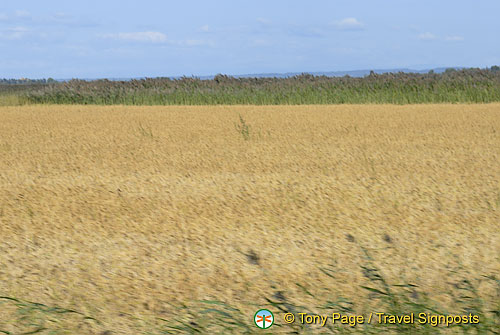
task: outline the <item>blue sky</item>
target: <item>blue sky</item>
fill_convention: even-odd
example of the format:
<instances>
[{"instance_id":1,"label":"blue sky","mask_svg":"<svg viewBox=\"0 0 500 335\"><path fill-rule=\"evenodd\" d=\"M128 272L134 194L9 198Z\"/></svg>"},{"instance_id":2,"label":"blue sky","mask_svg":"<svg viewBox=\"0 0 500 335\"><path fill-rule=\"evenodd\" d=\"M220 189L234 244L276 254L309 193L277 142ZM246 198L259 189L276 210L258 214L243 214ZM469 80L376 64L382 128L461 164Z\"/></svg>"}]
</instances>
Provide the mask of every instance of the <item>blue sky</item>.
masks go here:
<instances>
[{"instance_id":1,"label":"blue sky","mask_svg":"<svg viewBox=\"0 0 500 335\"><path fill-rule=\"evenodd\" d=\"M0 4L0 78L87 78L195 75L325 71L336 71L366 69L403 68L421 69L446 66L483 67L500 64L500 0L316 0L305 1L265 0L242 1L234 0L207 1L101 0L72 1L52 0L5 1Z\"/></svg>"}]
</instances>

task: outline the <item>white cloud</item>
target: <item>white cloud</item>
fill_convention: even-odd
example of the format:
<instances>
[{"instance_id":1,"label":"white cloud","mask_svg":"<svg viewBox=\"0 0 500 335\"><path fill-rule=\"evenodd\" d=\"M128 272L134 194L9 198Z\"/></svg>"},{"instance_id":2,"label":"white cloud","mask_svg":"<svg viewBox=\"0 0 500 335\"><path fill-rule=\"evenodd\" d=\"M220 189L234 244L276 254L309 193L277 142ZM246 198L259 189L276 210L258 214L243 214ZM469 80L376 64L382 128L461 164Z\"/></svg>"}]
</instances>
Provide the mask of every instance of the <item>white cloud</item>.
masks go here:
<instances>
[{"instance_id":1,"label":"white cloud","mask_svg":"<svg viewBox=\"0 0 500 335\"><path fill-rule=\"evenodd\" d=\"M344 30L360 30L364 28L364 24L353 17L349 17L338 21L333 22L333 25L339 29Z\"/></svg>"},{"instance_id":2,"label":"white cloud","mask_svg":"<svg viewBox=\"0 0 500 335\"><path fill-rule=\"evenodd\" d=\"M200 30L204 32L209 32L210 30L210 29L209 25L204 25L200 27Z\"/></svg>"},{"instance_id":3,"label":"white cloud","mask_svg":"<svg viewBox=\"0 0 500 335\"><path fill-rule=\"evenodd\" d=\"M125 33L125 32L113 34L108 34L100 35L104 38L106 38L127 41L143 42L156 43L163 43L167 42L167 36L160 32L150 31L145 32L131 32Z\"/></svg>"},{"instance_id":4,"label":"white cloud","mask_svg":"<svg viewBox=\"0 0 500 335\"><path fill-rule=\"evenodd\" d=\"M437 39L437 36L429 32L425 32L418 35L418 39L423 40L433 40Z\"/></svg>"},{"instance_id":5,"label":"white cloud","mask_svg":"<svg viewBox=\"0 0 500 335\"><path fill-rule=\"evenodd\" d=\"M447 36L445 39L448 41L463 41L464 39L464 37L460 36Z\"/></svg>"},{"instance_id":6,"label":"white cloud","mask_svg":"<svg viewBox=\"0 0 500 335\"><path fill-rule=\"evenodd\" d=\"M2 13L0 13L0 21L7 20L8 18L8 16L6 14Z\"/></svg>"}]
</instances>

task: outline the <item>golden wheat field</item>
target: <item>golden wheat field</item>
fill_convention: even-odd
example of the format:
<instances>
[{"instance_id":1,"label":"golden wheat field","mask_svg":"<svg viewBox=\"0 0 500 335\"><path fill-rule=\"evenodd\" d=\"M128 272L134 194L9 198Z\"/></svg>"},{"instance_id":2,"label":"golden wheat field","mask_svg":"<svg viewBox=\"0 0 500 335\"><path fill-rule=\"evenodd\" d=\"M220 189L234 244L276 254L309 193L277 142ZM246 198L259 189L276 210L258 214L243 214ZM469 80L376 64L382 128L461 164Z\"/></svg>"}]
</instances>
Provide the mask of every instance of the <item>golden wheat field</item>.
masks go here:
<instances>
[{"instance_id":1,"label":"golden wheat field","mask_svg":"<svg viewBox=\"0 0 500 335\"><path fill-rule=\"evenodd\" d=\"M180 318L178 306L204 300L223 302L241 310L250 323L259 306L270 306L267 299L313 310L329 301L346 300L356 313L367 313L379 303L363 286L374 286L361 266L373 263L390 284L414 283L414 299L424 293L448 312L459 312L450 292L467 278L474 286L486 309L498 306L499 292L490 277L500 275L500 104L477 105L435 105L255 106L172 107L26 106L0 107L0 296L77 310L102 322L70 318L51 325L55 327L77 327L70 333L93 334L142 334L162 327L160 319ZM11 333L31 327L18 322L17 307L7 302L0 304L0 330Z\"/></svg>"}]
</instances>

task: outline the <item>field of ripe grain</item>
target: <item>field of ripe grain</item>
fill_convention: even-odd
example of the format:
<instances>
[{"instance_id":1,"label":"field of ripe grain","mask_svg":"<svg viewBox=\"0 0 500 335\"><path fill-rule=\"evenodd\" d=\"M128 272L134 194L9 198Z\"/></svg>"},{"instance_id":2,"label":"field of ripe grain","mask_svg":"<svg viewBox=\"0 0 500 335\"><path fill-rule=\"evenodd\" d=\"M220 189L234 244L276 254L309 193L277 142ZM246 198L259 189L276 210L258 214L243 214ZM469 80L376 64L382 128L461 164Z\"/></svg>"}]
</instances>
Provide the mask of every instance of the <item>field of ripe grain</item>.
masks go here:
<instances>
[{"instance_id":1,"label":"field of ripe grain","mask_svg":"<svg viewBox=\"0 0 500 335\"><path fill-rule=\"evenodd\" d=\"M242 320L253 327L253 315L260 305L274 310L278 324L284 324L278 306L291 312L318 311L329 302L322 313L347 310L358 313L395 310L383 295L362 286L385 292L388 284L405 312L404 299L453 314L476 311L499 311L500 294L500 104L477 105L434 105L254 106L154 107L44 106L0 107L0 296L72 309L100 320L100 324L74 313L58 313L56 323L51 310L35 311L26 303L0 299L0 332L72 329L70 333L93 334L160 334L167 323L185 319L193 329L201 325L201 316L193 306L203 300L220 301L240 310ZM280 331L290 331L292 326L283 325Z\"/></svg>"}]
</instances>

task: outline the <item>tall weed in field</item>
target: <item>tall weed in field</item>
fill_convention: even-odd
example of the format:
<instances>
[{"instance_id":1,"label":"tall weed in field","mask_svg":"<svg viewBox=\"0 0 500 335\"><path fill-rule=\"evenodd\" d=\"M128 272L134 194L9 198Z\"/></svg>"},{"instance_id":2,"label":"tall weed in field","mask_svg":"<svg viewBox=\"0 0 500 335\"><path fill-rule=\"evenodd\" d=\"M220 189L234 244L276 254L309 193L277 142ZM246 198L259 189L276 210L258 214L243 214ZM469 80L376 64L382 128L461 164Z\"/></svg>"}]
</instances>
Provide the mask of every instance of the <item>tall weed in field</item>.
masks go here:
<instances>
[{"instance_id":1,"label":"tall weed in field","mask_svg":"<svg viewBox=\"0 0 500 335\"><path fill-rule=\"evenodd\" d=\"M239 123L235 123L235 127L238 133L240 133L245 141L249 140L250 138L250 127L246 122L244 118L240 115L239 116Z\"/></svg>"},{"instance_id":2,"label":"tall weed in field","mask_svg":"<svg viewBox=\"0 0 500 335\"><path fill-rule=\"evenodd\" d=\"M48 306L44 304L26 301L12 297L0 296L0 333L9 335L20 334L36 334L40 333L53 334L59 334L68 333L69 329L69 324L76 325L80 327L87 322L96 324L100 324L99 320L72 309L68 309L55 306Z\"/></svg>"}]
</instances>

